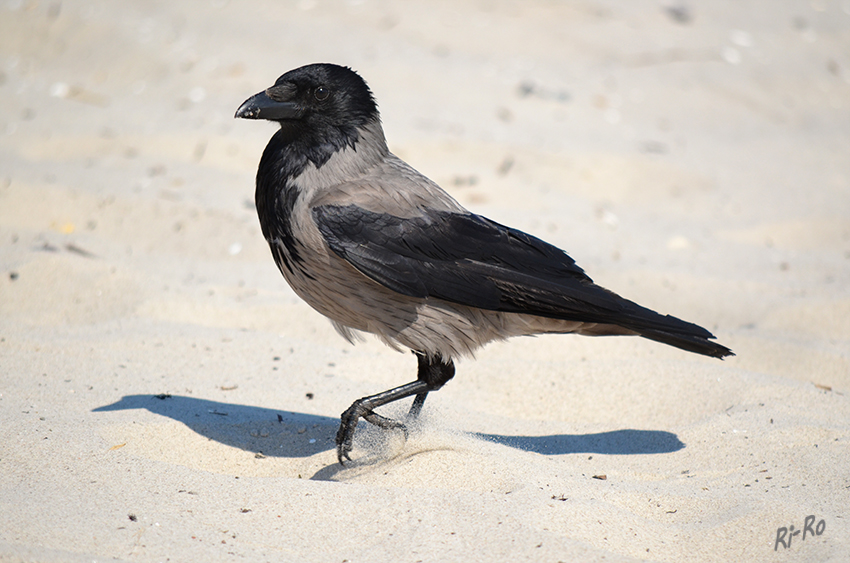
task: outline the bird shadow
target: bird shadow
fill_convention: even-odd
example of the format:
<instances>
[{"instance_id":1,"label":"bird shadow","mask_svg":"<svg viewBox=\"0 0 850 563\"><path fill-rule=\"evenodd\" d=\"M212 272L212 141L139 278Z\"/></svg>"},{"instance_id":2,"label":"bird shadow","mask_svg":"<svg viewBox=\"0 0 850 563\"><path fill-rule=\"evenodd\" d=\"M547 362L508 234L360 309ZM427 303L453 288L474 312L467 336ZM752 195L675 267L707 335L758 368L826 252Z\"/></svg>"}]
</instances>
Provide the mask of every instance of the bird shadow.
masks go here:
<instances>
[{"instance_id":1,"label":"bird shadow","mask_svg":"<svg viewBox=\"0 0 850 563\"><path fill-rule=\"evenodd\" d=\"M670 432L653 430L623 429L612 431L590 434L569 435L563 434L540 436L510 436L476 433L475 435L483 439L520 450L547 455L560 455L586 453L608 455L629 455L670 453L683 449L686 445L678 439L677 435Z\"/></svg>"},{"instance_id":2,"label":"bird shadow","mask_svg":"<svg viewBox=\"0 0 850 563\"><path fill-rule=\"evenodd\" d=\"M222 444L248 451L274 457L307 457L335 448L334 438L339 424L339 418L214 401L177 395L162 394L158 395L127 395L114 403L95 408L92 412L104 412L141 409L181 422L194 432ZM666 431L624 429L607 432L575 435L559 434L543 436L515 436L475 433L470 435L495 443L524 451L547 455L560 455L584 453L611 455L662 454L677 451L685 447L675 434Z\"/></svg>"},{"instance_id":3,"label":"bird shadow","mask_svg":"<svg viewBox=\"0 0 850 563\"><path fill-rule=\"evenodd\" d=\"M340 419L317 415L216 401L176 395L161 394L157 395L127 395L114 403L96 408L91 412L103 412L138 409L145 409L153 413L182 423L197 434L222 444L269 457L308 457L335 447L333 441Z\"/></svg>"}]
</instances>

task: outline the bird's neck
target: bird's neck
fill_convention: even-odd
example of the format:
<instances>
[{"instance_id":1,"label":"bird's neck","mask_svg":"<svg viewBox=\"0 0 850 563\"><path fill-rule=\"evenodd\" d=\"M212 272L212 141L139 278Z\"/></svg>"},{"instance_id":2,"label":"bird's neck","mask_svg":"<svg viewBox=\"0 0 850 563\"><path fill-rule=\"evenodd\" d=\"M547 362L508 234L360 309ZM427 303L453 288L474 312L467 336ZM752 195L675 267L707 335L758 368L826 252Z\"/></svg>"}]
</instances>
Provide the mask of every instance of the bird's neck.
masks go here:
<instances>
[{"instance_id":1,"label":"bird's neck","mask_svg":"<svg viewBox=\"0 0 850 563\"><path fill-rule=\"evenodd\" d=\"M288 231L289 225L277 223L285 222L299 200L310 201L319 192L330 189L345 182L355 180L386 158L389 153L380 121L378 117L342 135L330 135L313 139L283 126L271 139L262 156L257 175L255 200L264 234L268 240L272 234L269 230Z\"/></svg>"},{"instance_id":2,"label":"bird's neck","mask_svg":"<svg viewBox=\"0 0 850 563\"><path fill-rule=\"evenodd\" d=\"M319 192L330 189L345 183L355 181L375 166L385 160L389 153L380 122L376 120L356 129L356 139L343 145L330 153L325 159L310 159L297 171L290 178L309 200Z\"/></svg>"}]
</instances>

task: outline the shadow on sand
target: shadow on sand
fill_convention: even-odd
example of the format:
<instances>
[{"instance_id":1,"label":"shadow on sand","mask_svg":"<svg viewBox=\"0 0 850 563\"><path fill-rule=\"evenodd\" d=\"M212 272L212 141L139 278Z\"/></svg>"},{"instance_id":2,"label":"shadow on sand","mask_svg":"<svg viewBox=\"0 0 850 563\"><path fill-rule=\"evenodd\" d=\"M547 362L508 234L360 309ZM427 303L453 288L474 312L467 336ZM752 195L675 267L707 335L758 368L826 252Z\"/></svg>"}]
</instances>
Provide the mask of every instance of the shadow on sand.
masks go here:
<instances>
[{"instance_id":1,"label":"shadow on sand","mask_svg":"<svg viewBox=\"0 0 850 563\"><path fill-rule=\"evenodd\" d=\"M104 412L137 409L143 409L182 423L195 432L217 442L248 451L276 457L305 457L334 448L334 439L339 423L338 418L229 403L225 403L176 395L127 395L115 403L95 408L92 412ZM600 433L571 435L561 434L542 436L510 436L487 434L472 434L482 439L521 450L546 455L584 454L621 455L660 454L675 452L685 447L675 434L666 431L623 429Z\"/></svg>"}]
</instances>

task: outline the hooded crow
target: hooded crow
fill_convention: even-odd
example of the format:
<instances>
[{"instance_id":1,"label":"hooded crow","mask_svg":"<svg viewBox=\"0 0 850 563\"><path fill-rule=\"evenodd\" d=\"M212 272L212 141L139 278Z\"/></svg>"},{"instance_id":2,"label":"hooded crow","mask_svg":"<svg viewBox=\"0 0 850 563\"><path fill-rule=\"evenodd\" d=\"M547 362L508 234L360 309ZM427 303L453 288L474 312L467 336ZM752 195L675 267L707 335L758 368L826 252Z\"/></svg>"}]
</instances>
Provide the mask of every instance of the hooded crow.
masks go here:
<instances>
[{"instance_id":1,"label":"hooded crow","mask_svg":"<svg viewBox=\"0 0 850 563\"><path fill-rule=\"evenodd\" d=\"M257 173L255 199L261 227L279 269L294 291L313 308L330 319L337 331L351 342L359 332L372 333L394 349L409 348L419 359L416 381L356 401L343 413L336 439L338 461L350 460L354 433L360 418L384 428L406 430L405 425L375 413L376 407L414 395L408 418L417 417L429 392L439 389L454 376L454 359L469 355L488 342L523 335L574 333L585 335L635 335L715 358L733 355L731 350L711 340L715 337L701 326L654 312L597 285L564 251L528 234L469 212L441 188L388 151L375 100L365 81L352 69L332 64L310 64L285 73L269 88L246 100L234 117L275 121L280 126L264 150Z\"/></svg>"}]
</instances>

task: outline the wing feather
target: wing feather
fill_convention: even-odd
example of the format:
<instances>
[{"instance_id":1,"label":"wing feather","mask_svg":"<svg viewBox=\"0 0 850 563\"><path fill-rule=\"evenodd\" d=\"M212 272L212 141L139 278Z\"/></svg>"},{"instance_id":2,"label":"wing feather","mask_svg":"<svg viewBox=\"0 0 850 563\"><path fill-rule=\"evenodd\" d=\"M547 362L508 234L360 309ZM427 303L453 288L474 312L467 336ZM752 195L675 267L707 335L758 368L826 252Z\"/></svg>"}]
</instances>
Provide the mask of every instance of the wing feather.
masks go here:
<instances>
[{"instance_id":1,"label":"wing feather","mask_svg":"<svg viewBox=\"0 0 850 563\"><path fill-rule=\"evenodd\" d=\"M733 353L728 348L708 340L714 338L710 332L695 324L645 308L595 284L565 252L535 237L474 214L431 210L414 217L401 217L370 211L355 205L323 205L312 210L314 220L330 248L366 276L396 292L415 298L435 298L487 310L528 314L558 319L620 326L648 338L698 353L722 358Z\"/></svg>"}]
</instances>

